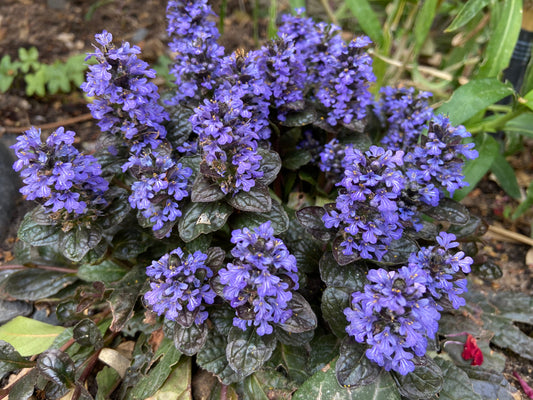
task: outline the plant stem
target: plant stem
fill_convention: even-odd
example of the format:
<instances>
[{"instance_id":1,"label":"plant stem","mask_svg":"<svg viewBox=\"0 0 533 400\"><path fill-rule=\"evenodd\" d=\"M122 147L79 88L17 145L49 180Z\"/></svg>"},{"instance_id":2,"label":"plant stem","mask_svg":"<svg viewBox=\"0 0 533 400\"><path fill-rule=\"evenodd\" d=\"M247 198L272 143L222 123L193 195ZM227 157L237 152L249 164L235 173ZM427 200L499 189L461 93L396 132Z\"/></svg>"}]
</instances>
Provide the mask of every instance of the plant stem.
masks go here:
<instances>
[{"instance_id":1,"label":"plant stem","mask_svg":"<svg viewBox=\"0 0 533 400\"><path fill-rule=\"evenodd\" d=\"M22 269L33 268L54 271L58 272L71 273L77 273L77 269L66 268L62 267L48 266L41 265L29 266L20 265L16 264L18 265L4 265L0 266L0 270L18 269Z\"/></svg>"},{"instance_id":2,"label":"plant stem","mask_svg":"<svg viewBox=\"0 0 533 400\"><path fill-rule=\"evenodd\" d=\"M512 112L503 115L490 121L485 123L481 122L481 123L473 127L469 128L469 130L472 134L481 132L490 131L494 132L503 128L505 123L513 119L526 112L529 109L525 107L521 107L516 110Z\"/></svg>"}]
</instances>

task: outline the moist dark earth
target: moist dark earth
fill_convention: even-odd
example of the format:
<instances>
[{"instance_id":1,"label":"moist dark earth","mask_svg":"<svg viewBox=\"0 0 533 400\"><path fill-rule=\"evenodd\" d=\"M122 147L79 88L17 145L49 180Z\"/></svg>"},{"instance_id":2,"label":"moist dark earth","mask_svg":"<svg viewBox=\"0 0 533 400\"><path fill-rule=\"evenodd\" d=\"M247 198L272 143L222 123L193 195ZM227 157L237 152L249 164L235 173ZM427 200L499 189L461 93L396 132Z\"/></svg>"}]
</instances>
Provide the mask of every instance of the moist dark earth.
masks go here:
<instances>
[{"instance_id":1,"label":"moist dark earth","mask_svg":"<svg viewBox=\"0 0 533 400\"><path fill-rule=\"evenodd\" d=\"M39 62L50 64L57 60L65 61L70 56L90 51L95 34L105 29L112 32L116 41L127 41L142 47L142 57L152 64L162 55L166 53L167 42L165 14L166 0L1 0L0 5L0 58L7 53L13 59L18 57L18 49L35 47L39 50ZM52 129L64 125L77 133L80 148L90 152L99 131L97 126L89 117L85 98L80 90L38 98L25 96L23 80L18 80L8 93L0 93L0 140L9 145L14 143L16 136L31 125L43 126ZM530 245L489 232L482 238L480 255L496 263L504 273L501 278L489 281L474 277L472 283L484 290L523 292L533 296L533 250ZM463 202L475 214L483 218L488 224L530 237L533 219L531 210L514 222L509 215L518 204L506 195L491 176L486 176ZM254 46L251 2L240 0L228 1L226 18L221 43L227 49L232 50L240 47L249 48ZM533 142L526 142L524 150L509 160L517 172L518 180L521 187L525 188L533 178ZM12 249L16 239L16 229L24 213L31 205L20 199L15 210L6 240L0 245L0 265L9 263L12 259ZM505 353L507 357L505 375L508 381L520 390L512 372L516 371L533 386L533 367L531 362L507 351L496 349ZM265 37L266 21L260 21L259 38ZM533 335L532 327L520 326L526 334ZM214 2L213 8L217 13L221 2ZM287 7L280 1L279 12Z\"/></svg>"}]
</instances>

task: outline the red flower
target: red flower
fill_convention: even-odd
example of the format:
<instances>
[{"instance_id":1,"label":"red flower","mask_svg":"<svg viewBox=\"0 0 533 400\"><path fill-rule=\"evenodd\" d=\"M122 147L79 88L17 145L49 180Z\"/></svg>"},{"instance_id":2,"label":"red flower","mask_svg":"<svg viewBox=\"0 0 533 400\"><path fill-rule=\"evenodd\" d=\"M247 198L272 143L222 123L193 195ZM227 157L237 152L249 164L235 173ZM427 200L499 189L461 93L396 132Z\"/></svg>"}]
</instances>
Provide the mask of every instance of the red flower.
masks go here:
<instances>
[{"instance_id":1,"label":"red flower","mask_svg":"<svg viewBox=\"0 0 533 400\"><path fill-rule=\"evenodd\" d=\"M483 355L477 344L476 340L471 334L467 334L467 337L462 354L463 359L468 360L472 359L471 365L477 366L482 365L483 361Z\"/></svg>"}]
</instances>

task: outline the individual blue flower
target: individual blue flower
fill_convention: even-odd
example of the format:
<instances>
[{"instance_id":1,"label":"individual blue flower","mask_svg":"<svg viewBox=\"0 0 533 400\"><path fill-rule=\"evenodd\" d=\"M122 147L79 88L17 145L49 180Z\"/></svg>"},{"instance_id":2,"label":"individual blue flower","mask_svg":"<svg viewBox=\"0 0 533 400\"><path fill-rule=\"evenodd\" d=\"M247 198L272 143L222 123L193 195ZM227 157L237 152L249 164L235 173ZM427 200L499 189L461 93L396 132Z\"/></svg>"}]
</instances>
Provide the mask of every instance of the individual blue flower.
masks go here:
<instances>
[{"instance_id":1,"label":"individual blue flower","mask_svg":"<svg viewBox=\"0 0 533 400\"><path fill-rule=\"evenodd\" d=\"M170 320L176 321L183 325L190 325L193 321L198 325L202 324L208 317L205 304L213 304L216 295L209 284L209 280L213 275L213 271L206 265L207 255L199 251L186 255L179 247L169 253L162 256L159 260L155 261L146 269L146 273L150 280L150 290L143 296L146 302L154 312Z\"/></svg>"},{"instance_id":2,"label":"individual blue flower","mask_svg":"<svg viewBox=\"0 0 533 400\"><path fill-rule=\"evenodd\" d=\"M25 185L19 190L29 200L37 200L42 204L47 212L67 212L63 219L67 220L87 214L98 215L101 206L107 204L103 196L108 189L108 182L101 175L101 168L94 156L81 154L73 145L75 135L74 131L65 131L62 126L47 137L46 142L42 143L40 130L33 127L17 138L17 143L12 146L18 159L13 166L14 170L19 171Z\"/></svg>"},{"instance_id":3,"label":"individual blue flower","mask_svg":"<svg viewBox=\"0 0 533 400\"><path fill-rule=\"evenodd\" d=\"M292 314L292 310L288 307L288 303L292 298L291 290L298 290L298 281L296 261L295 257L291 255L283 242L279 239L274 237L274 232L269 220L253 230L246 228L233 230L231 241L235 246L232 250L233 261L219 271L220 282L223 286L223 296L236 311L237 316L233 319L233 324L243 330L252 325L257 327L257 333L261 336L273 333L273 324L283 324Z\"/></svg>"},{"instance_id":4,"label":"individual blue flower","mask_svg":"<svg viewBox=\"0 0 533 400\"><path fill-rule=\"evenodd\" d=\"M441 232L437 238L438 246L422 247L418 252L411 255L409 259L409 265L416 266L426 271L428 278L426 285L429 292L437 302L437 306L439 310L443 309L442 305L446 304L446 298L455 310L466 304L465 300L460 295L467 291L467 281L463 275L470 272L473 259L465 255L463 251L453 251L459 244L456 240L455 235Z\"/></svg>"},{"instance_id":5,"label":"individual blue flower","mask_svg":"<svg viewBox=\"0 0 533 400\"><path fill-rule=\"evenodd\" d=\"M388 271L384 269L373 269L368 272L367 277L370 283L365 285L363 293L359 291L352 294L351 307L345 308L344 313L349 324L346 328L347 333L358 342L367 344L366 356L388 371L393 370L403 375L413 371L415 366L412 360L415 356L423 356L426 352L428 338L433 338L438 328L438 322L440 315L433 300L426 297L426 286L428 279L427 273L415 264L403 267L396 271Z\"/></svg>"},{"instance_id":6,"label":"individual blue flower","mask_svg":"<svg viewBox=\"0 0 533 400\"><path fill-rule=\"evenodd\" d=\"M88 96L96 98L88 106L102 131L121 135L125 140L132 153L138 154L146 147L153 149L157 148L167 133L162 123L170 118L162 106L158 104L159 97L157 85L147 80L156 76L155 70L151 69L148 64L137 58L141 51L138 46L132 46L126 41L118 48L112 44L112 35L106 31L94 36L102 48L96 48L94 53L89 53L86 59L95 58L97 63L89 66L86 81L80 86Z\"/></svg>"}]
</instances>

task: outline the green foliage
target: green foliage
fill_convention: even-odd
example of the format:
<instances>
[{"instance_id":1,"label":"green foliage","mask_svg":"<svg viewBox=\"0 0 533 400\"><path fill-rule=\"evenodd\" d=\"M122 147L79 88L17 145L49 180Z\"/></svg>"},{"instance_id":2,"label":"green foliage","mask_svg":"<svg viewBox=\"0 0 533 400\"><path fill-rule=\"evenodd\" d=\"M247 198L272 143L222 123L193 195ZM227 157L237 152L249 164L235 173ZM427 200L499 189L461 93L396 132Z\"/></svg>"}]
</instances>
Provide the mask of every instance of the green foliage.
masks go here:
<instances>
[{"instance_id":1,"label":"green foliage","mask_svg":"<svg viewBox=\"0 0 533 400\"><path fill-rule=\"evenodd\" d=\"M0 60L0 92L5 93L18 83L24 82L26 95L42 97L59 93L69 93L80 86L83 81L87 65L84 54L80 54L69 57L65 62L57 60L51 64L44 64L39 61L39 52L34 46L28 49L24 48L18 48L18 60L11 60L10 55L4 55Z\"/></svg>"}]
</instances>

